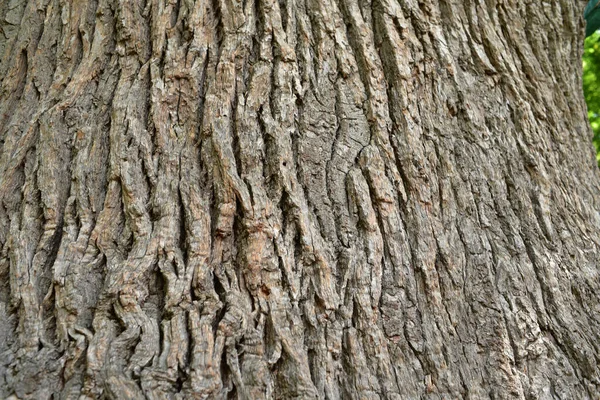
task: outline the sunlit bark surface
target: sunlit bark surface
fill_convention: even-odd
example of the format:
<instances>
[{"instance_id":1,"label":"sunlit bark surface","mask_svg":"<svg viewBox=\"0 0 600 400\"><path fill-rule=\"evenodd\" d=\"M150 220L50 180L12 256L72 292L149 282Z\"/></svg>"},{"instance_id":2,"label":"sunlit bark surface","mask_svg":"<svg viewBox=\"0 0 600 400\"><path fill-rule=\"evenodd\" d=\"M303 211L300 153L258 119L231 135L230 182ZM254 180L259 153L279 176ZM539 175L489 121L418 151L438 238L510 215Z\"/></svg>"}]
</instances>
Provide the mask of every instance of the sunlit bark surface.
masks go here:
<instances>
[{"instance_id":1,"label":"sunlit bark surface","mask_svg":"<svg viewBox=\"0 0 600 400\"><path fill-rule=\"evenodd\" d=\"M447 0L1 0L0 5L0 399L600 399L600 175L596 166L580 83L585 1Z\"/></svg>"}]
</instances>

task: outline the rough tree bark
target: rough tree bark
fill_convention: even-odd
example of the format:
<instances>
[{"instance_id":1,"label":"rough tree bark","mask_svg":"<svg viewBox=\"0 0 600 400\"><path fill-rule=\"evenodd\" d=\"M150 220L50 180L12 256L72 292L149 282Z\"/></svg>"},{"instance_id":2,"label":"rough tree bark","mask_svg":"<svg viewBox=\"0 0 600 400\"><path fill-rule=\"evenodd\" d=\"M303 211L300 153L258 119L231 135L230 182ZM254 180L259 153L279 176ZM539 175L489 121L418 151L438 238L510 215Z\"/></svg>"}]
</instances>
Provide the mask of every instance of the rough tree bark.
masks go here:
<instances>
[{"instance_id":1,"label":"rough tree bark","mask_svg":"<svg viewBox=\"0 0 600 400\"><path fill-rule=\"evenodd\" d=\"M331 399L600 399L600 177L594 158L581 90L582 2L512 0L2 0L0 12L0 398L18 399L319 398Z\"/></svg>"}]
</instances>

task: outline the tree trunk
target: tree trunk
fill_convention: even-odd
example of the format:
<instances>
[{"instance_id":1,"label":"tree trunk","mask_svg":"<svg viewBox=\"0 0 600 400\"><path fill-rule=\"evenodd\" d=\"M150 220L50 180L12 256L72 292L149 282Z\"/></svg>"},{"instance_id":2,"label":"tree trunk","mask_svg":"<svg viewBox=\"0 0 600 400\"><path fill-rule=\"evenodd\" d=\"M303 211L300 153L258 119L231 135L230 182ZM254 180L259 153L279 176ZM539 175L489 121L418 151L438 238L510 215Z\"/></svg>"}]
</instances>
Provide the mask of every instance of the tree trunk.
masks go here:
<instances>
[{"instance_id":1,"label":"tree trunk","mask_svg":"<svg viewBox=\"0 0 600 400\"><path fill-rule=\"evenodd\" d=\"M0 398L18 399L221 399L600 399L600 183L581 89L582 1L454 0L2 0L0 8Z\"/></svg>"}]
</instances>

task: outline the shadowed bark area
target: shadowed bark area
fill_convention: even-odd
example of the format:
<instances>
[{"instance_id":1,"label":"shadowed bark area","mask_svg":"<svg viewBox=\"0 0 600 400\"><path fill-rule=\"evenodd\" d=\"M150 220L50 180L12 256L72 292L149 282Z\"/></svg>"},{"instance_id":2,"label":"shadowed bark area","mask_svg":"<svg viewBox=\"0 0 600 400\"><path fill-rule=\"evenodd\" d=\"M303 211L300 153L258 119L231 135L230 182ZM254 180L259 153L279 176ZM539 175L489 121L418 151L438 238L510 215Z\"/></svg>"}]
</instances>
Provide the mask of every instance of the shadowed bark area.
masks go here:
<instances>
[{"instance_id":1,"label":"shadowed bark area","mask_svg":"<svg viewBox=\"0 0 600 400\"><path fill-rule=\"evenodd\" d=\"M600 399L600 183L581 89L582 3L572 1L468 0L4 0L0 2L0 399Z\"/></svg>"}]
</instances>

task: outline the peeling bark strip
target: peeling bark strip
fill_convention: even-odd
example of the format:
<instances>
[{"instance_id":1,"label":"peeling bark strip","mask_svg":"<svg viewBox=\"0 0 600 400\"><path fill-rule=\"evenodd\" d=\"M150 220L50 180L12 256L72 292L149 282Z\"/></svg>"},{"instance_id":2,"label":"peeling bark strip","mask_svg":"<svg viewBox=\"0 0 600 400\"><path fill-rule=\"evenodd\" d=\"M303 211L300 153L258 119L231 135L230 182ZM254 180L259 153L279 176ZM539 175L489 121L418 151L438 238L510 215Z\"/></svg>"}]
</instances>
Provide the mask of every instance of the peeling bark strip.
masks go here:
<instances>
[{"instance_id":1,"label":"peeling bark strip","mask_svg":"<svg viewBox=\"0 0 600 400\"><path fill-rule=\"evenodd\" d=\"M221 399L600 399L600 175L595 163L581 90L582 2L502 0L1 0L0 6L0 399Z\"/></svg>"}]
</instances>

